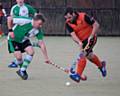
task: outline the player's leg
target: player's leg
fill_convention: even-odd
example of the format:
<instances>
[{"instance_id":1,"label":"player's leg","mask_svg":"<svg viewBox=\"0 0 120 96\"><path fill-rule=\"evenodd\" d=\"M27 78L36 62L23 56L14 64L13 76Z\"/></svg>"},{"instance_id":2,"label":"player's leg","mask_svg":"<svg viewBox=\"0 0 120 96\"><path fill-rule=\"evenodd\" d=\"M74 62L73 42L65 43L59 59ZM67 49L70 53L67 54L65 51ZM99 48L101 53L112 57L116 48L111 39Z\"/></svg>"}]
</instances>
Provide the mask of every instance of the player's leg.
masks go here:
<instances>
[{"instance_id":1,"label":"player's leg","mask_svg":"<svg viewBox=\"0 0 120 96\"><path fill-rule=\"evenodd\" d=\"M27 73L26 72L26 71L19 70L15 72L24 80L26 80L28 77ZM22 60L22 56L21 49L20 51L16 51L15 50L14 55L17 61L21 61Z\"/></svg>"},{"instance_id":2,"label":"player's leg","mask_svg":"<svg viewBox=\"0 0 120 96\"><path fill-rule=\"evenodd\" d=\"M7 21L8 29L12 29L13 25L13 20L12 16L9 16L7 19Z\"/></svg>"},{"instance_id":3,"label":"player's leg","mask_svg":"<svg viewBox=\"0 0 120 96\"><path fill-rule=\"evenodd\" d=\"M71 73L70 78L77 82L79 82L81 78L81 77L86 65L86 51L81 50L81 51L77 57L77 58L72 65L71 69L70 67L70 71ZM88 42L87 38L86 40L85 40L82 42L83 44L82 48L83 46L83 50L86 46ZM75 71L74 72L74 70L75 70Z\"/></svg>"},{"instance_id":4,"label":"player's leg","mask_svg":"<svg viewBox=\"0 0 120 96\"><path fill-rule=\"evenodd\" d=\"M18 61L15 57L12 62L7 66L10 68L18 68L18 66L21 67L22 62L23 64L23 59L19 60Z\"/></svg>"},{"instance_id":5,"label":"player's leg","mask_svg":"<svg viewBox=\"0 0 120 96\"><path fill-rule=\"evenodd\" d=\"M82 52L84 51L80 52L79 58L76 63L76 70L74 74L72 74L74 73L70 74L70 78L75 81L78 82L80 81L81 77L86 65L86 57L84 52Z\"/></svg>"},{"instance_id":6,"label":"player's leg","mask_svg":"<svg viewBox=\"0 0 120 96\"><path fill-rule=\"evenodd\" d=\"M106 77L107 73L106 69L106 65L105 61L101 61L97 55L93 54L93 52L89 53L89 55L87 57L87 59L97 66L100 70L102 74L103 77Z\"/></svg>"},{"instance_id":7,"label":"player's leg","mask_svg":"<svg viewBox=\"0 0 120 96\"><path fill-rule=\"evenodd\" d=\"M8 41L8 49L9 53L14 53L15 58L16 57L16 52L19 51L19 46L21 45L16 42L9 40ZM16 63L13 63L10 65L7 66L11 68L12 67L16 68L20 63L21 65L22 63L22 59L18 59L20 58L16 59L15 59ZM16 65L17 63L18 65Z\"/></svg>"},{"instance_id":8,"label":"player's leg","mask_svg":"<svg viewBox=\"0 0 120 96\"><path fill-rule=\"evenodd\" d=\"M18 64L16 63L18 63L15 57L12 62L9 63L8 67L11 68L18 68Z\"/></svg>"},{"instance_id":9,"label":"player's leg","mask_svg":"<svg viewBox=\"0 0 120 96\"><path fill-rule=\"evenodd\" d=\"M10 53L14 53L14 57L16 55L15 51L19 51L20 49L19 48L21 44L19 44L13 41L8 40L8 48ZM20 66L23 62L23 60L22 59L18 59L18 61L15 57L14 60L7 66L10 68L17 68L19 64Z\"/></svg>"},{"instance_id":10,"label":"player's leg","mask_svg":"<svg viewBox=\"0 0 120 96\"><path fill-rule=\"evenodd\" d=\"M7 19L7 21L8 29L12 29L13 25L13 19L10 15ZM14 62L16 62L16 58L14 58L14 60L7 66L10 68L17 68L18 67L16 63ZM10 43L10 42L9 40L8 43ZM10 44L10 45L11 45L12 44Z\"/></svg>"},{"instance_id":11,"label":"player's leg","mask_svg":"<svg viewBox=\"0 0 120 96\"><path fill-rule=\"evenodd\" d=\"M15 60L17 59L15 58L11 61L13 62L9 62L11 63L7 66L10 68L18 68L18 65L22 65L20 64L24 62L22 61ZM41 48L40 47L39 45L38 42L32 42L32 46L35 47Z\"/></svg>"},{"instance_id":12,"label":"player's leg","mask_svg":"<svg viewBox=\"0 0 120 96\"><path fill-rule=\"evenodd\" d=\"M76 68L76 64L80 58L80 52L74 59L74 60L71 64L70 72L73 74L75 73Z\"/></svg>"},{"instance_id":13,"label":"player's leg","mask_svg":"<svg viewBox=\"0 0 120 96\"><path fill-rule=\"evenodd\" d=\"M20 51L16 51L15 50L14 55L16 59L16 62L21 65L22 65L23 61L22 57L22 53Z\"/></svg>"},{"instance_id":14,"label":"player's leg","mask_svg":"<svg viewBox=\"0 0 120 96\"><path fill-rule=\"evenodd\" d=\"M99 68L102 73L102 76L105 77L107 73L106 70L106 66L105 62L100 61L99 57L97 55L93 54L93 50L92 50L95 45L97 41L97 36L95 36L92 38L91 39L89 43L89 47L90 48L86 49L86 53L88 53L86 55L87 59L93 63Z\"/></svg>"},{"instance_id":15,"label":"player's leg","mask_svg":"<svg viewBox=\"0 0 120 96\"><path fill-rule=\"evenodd\" d=\"M26 71L19 70L15 72L24 80L26 80L28 77L27 73L26 72ZM16 61L17 60L19 60L17 61L22 60L22 53L19 51L15 52Z\"/></svg>"},{"instance_id":16,"label":"player's leg","mask_svg":"<svg viewBox=\"0 0 120 96\"><path fill-rule=\"evenodd\" d=\"M23 80L27 80L28 76L27 72L26 71L28 67L32 60L34 53L33 47L31 45L30 41L28 40L23 43L23 48L27 54L25 55L23 63L21 67L17 72L18 75L21 76ZM24 73L23 77L22 75L21 72L22 73Z\"/></svg>"},{"instance_id":17,"label":"player's leg","mask_svg":"<svg viewBox=\"0 0 120 96\"><path fill-rule=\"evenodd\" d=\"M70 70L71 73L75 73L76 67L77 64L81 57L80 58L81 54L85 53L83 54L86 55L86 52L81 51L79 54L78 53L75 59L72 63ZM83 43L83 47L82 45L83 49L84 49L88 42L88 40L85 40L81 43Z\"/></svg>"},{"instance_id":18,"label":"player's leg","mask_svg":"<svg viewBox=\"0 0 120 96\"><path fill-rule=\"evenodd\" d=\"M98 67L102 67L102 65L100 59L98 58L99 57L94 54L93 53L92 51L90 54L89 52L89 56L88 54L87 59L93 63Z\"/></svg>"},{"instance_id":19,"label":"player's leg","mask_svg":"<svg viewBox=\"0 0 120 96\"><path fill-rule=\"evenodd\" d=\"M32 60L34 54L34 50L33 50L32 46L30 46L25 49L25 50L27 53L24 58L23 64L22 65L20 69L23 71L25 71L28 67Z\"/></svg>"}]
</instances>

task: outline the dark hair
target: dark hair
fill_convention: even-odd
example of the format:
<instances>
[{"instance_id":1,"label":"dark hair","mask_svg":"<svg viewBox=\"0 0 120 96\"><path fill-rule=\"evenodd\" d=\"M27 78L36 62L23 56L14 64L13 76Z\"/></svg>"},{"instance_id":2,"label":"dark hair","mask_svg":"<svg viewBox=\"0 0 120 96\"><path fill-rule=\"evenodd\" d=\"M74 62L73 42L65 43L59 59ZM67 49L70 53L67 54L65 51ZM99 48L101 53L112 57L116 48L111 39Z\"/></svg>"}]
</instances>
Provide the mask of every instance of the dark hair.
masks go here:
<instances>
[{"instance_id":1,"label":"dark hair","mask_svg":"<svg viewBox=\"0 0 120 96\"><path fill-rule=\"evenodd\" d=\"M45 19L43 15L39 14L38 14L34 16L33 19L34 20L43 20L41 21L45 22Z\"/></svg>"},{"instance_id":2,"label":"dark hair","mask_svg":"<svg viewBox=\"0 0 120 96\"><path fill-rule=\"evenodd\" d=\"M64 15L67 15L69 12L71 15L75 12L74 11L72 7L68 7L66 10Z\"/></svg>"},{"instance_id":3,"label":"dark hair","mask_svg":"<svg viewBox=\"0 0 120 96\"><path fill-rule=\"evenodd\" d=\"M72 15L74 13L76 16L77 19L79 15L77 11L75 11L72 7L68 7L66 10L65 14L63 15L67 15L68 13Z\"/></svg>"},{"instance_id":4,"label":"dark hair","mask_svg":"<svg viewBox=\"0 0 120 96\"><path fill-rule=\"evenodd\" d=\"M2 3L0 3L0 9L3 9Z\"/></svg>"}]
</instances>

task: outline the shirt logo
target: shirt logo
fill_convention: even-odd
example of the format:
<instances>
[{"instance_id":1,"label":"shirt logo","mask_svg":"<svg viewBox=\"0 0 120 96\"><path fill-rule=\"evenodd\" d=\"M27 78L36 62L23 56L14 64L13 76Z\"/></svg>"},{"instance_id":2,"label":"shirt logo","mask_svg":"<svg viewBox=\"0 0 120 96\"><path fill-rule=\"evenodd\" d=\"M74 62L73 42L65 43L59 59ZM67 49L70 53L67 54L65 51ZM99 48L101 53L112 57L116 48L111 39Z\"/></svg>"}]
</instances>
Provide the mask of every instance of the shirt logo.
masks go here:
<instances>
[{"instance_id":1,"label":"shirt logo","mask_svg":"<svg viewBox=\"0 0 120 96\"><path fill-rule=\"evenodd\" d=\"M24 10L21 12L25 13L27 11Z\"/></svg>"}]
</instances>

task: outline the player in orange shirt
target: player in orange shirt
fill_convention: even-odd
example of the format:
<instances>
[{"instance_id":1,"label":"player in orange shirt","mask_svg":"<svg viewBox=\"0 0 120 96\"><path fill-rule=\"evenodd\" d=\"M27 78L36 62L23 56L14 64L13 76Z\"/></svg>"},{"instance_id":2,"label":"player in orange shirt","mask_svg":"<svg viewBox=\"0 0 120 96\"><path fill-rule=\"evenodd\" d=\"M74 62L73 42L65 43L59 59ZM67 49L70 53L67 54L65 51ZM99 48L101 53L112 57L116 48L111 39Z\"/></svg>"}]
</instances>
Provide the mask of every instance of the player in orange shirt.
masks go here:
<instances>
[{"instance_id":1,"label":"player in orange shirt","mask_svg":"<svg viewBox=\"0 0 120 96\"><path fill-rule=\"evenodd\" d=\"M6 16L5 8L4 10L1 2L0 4L0 37L3 35L2 24L3 17Z\"/></svg>"},{"instance_id":2,"label":"player in orange shirt","mask_svg":"<svg viewBox=\"0 0 120 96\"><path fill-rule=\"evenodd\" d=\"M97 41L97 33L99 29L99 25L97 21L92 17L89 17L86 13L82 12L77 12L75 11L71 8L67 8L66 13L65 11L66 27L68 31L69 31L71 36L72 36L72 38L79 46L81 50L79 55L77 59L73 64L70 70L71 73L70 76L71 79L77 82L80 82L81 77L87 62L87 59L97 66L100 70L102 74L103 77L106 77L107 73L106 69L106 65L105 61L101 61L98 57L98 56L93 53L93 48L95 45Z\"/></svg>"}]
</instances>

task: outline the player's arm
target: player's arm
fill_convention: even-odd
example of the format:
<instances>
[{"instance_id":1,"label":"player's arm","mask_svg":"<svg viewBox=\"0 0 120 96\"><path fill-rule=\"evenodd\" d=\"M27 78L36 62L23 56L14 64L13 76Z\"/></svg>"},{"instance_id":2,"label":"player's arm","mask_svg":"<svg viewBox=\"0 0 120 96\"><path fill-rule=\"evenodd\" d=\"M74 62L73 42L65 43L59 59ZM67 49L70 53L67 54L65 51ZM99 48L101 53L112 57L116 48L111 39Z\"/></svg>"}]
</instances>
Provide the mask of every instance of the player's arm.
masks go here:
<instances>
[{"instance_id":1,"label":"player's arm","mask_svg":"<svg viewBox=\"0 0 120 96\"><path fill-rule=\"evenodd\" d=\"M88 24L92 26L93 28L91 36L93 37L98 31L99 33L99 29L100 25L99 24L94 18L87 15L85 15L85 20Z\"/></svg>"},{"instance_id":2,"label":"player's arm","mask_svg":"<svg viewBox=\"0 0 120 96\"><path fill-rule=\"evenodd\" d=\"M80 48L82 48L82 43L78 37L76 35L73 29L67 24L66 23L66 28L69 32L72 37L73 40L78 44L79 44Z\"/></svg>"},{"instance_id":3,"label":"player's arm","mask_svg":"<svg viewBox=\"0 0 120 96\"><path fill-rule=\"evenodd\" d=\"M12 29L13 25L13 20L11 16L10 15L7 19L7 24L9 33L7 34L12 38L14 38L14 33Z\"/></svg>"},{"instance_id":4,"label":"player's arm","mask_svg":"<svg viewBox=\"0 0 120 96\"><path fill-rule=\"evenodd\" d=\"M51 63L51 61L49 59L46 47L45 42L43 40L43 36L44 38L43 33L43 32L39 32L36 36L39 41L38 44L40 47L42 52L45 59L46 64L47 63ZM42 31L42 29L40 30Z\"/></svg>"},{"instance_id":5,"label":"player's arm","mask_svg":"<svg viewBox=\"0 0 120 96\"><path fill-rule=\"evenodd\" d=\"M99 33L99 28L100 26L98 22L96 20L95 23L93 25L92 35L94 36L98 31Z\"/></svg>"},{"instance_id":6,"label":"player's arm","mask_svg":"<svg viewBox=\"0 0 120 96\"><path fill-rule=\"evenodd\" d=\"M13 25L13 21L12 16L9 16L7 19L7 23L8 29L12 29Z\"/></svg>"},{"instance_id":7,"label":"player's arm","mask_svg":"<svg viewBox=\"0 0 120 96\"><path fill-rule=\"evenodd\" d=\"M13 38L14 38L13 33L12 26L13 28L13 18L14 12L13 14L14 7L12 7L10 12L10 16L7 17L7 23L9 34L8 35L12 37Z\"/></svg>"},{"instance_id":8,"label":"player's arm","mask_svg":"<svg viewBox=\"0 0 120 96\"><path fill-rule=\"evenodd\" d=\"M44 41L43 40L39 40L39 42L38 43L44 56L45 60L45 62L49 62L49 58L47 52L46 46Z\"/></svg>"}]
</instances>

